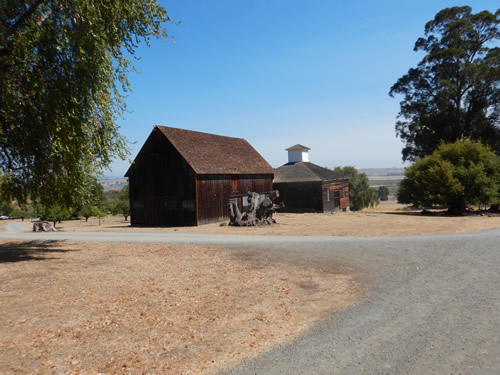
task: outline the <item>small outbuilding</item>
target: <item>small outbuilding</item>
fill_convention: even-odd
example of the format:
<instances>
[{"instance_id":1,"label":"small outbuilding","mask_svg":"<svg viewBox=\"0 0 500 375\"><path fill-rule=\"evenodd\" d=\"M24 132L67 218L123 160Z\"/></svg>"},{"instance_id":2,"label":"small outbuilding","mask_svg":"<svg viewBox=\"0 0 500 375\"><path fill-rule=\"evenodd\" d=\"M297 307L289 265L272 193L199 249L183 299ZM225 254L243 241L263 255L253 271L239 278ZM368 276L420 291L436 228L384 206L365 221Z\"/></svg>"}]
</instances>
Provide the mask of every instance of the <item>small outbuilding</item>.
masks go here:
<instances>
[{"instance_id":1,"label":"small outbuilding","mask_svg":"<svg viewBox=\"0 0 500 375\"><path fill-rule=\"evenodd\" d=\"M298 144L286 149L288 152L288 163L276 169L273 184L273 189L279 190L281 202L286 206L279 211L298 212L333 212L337 210L349 210L349 181L347 177L338 174L328 169L309 162L309 148Z\"/></svg>"},{"instance_id":2,"label":"small outbuilding","mask_svg":"<svg viewBox=\"0 0 500 375\"><path fill-rule=\"evenodd\" d=\"M156 125L141 149L125 176L129 178L130 193L131 225L160 226L191 226L229 219L229 199L238 202L240 206L244 203L242 198L249 191L262 193L271 191L274 170L254 148L244 139L223 136Z\"/></svg>"}]
</instances>

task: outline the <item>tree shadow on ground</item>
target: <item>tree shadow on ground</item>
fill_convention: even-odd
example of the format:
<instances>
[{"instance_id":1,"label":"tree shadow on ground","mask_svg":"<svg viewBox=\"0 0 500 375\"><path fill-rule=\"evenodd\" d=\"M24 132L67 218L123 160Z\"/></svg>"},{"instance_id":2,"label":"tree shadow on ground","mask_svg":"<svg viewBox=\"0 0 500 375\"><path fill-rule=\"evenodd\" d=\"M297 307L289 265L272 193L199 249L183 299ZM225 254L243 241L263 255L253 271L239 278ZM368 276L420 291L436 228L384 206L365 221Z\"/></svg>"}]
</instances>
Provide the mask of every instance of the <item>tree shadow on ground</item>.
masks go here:
<instances>
[{"instance_id":1,"label":"tree shadow on ground","mask_svg":"<svg viewBox=\"0 0 500 375\"><path fill-rule=\"evenodd\" d=\"M431 211L425 209L421 211L412 211L390 212L392 211L384 212L380 213L391 215L415 216L424 217L440 217L444 218L457 217L464 217L485 216L489 216L493 217L498 215L496 215L484 210L476 211L469 210L464 212L460 214L450 213L447 210Z\"/></svg>"},{"instance_id":2,"label":"tree shadow on ground","mask_svg":"<svg viewBox=\"0 0 500 375\"><path fill-rule=\"evenodd\" d=\"M442 217L448 217L450 216L445 213L447 212L429 212L425 213L421 211L408 211L394 212L389 211L385 212L380 212L383 214L393 215L410 216L418 216L423 217L427 216Z\"/></svg>"},{"instance_id":3,"label":"tree shadow on ground","mask_svg":"<svg viewBox=\"0 0 500 375\"><path fill-rule=\"evenodd\" d=\"M11 263L25 261L47 260L54 259L45 255L49 253L53 254L56 253L65 253L73 250L57 248L61 241L53 240L46 240L44 241L7 242L7 243L0 244L0 263Z\"/></svg>"}]
</instances>

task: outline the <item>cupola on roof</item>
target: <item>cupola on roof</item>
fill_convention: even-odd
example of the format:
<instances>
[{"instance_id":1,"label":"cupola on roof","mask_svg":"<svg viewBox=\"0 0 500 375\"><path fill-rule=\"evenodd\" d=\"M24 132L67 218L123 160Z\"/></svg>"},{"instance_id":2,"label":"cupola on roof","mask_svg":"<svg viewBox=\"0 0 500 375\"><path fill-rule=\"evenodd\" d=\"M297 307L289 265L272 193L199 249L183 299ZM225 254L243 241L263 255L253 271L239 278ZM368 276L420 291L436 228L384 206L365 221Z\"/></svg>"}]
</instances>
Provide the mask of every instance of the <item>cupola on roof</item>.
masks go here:
<instances>
[{"instance_id":1,"label":"cupola on roof","mask_svg":"<svg viewBox=\"0 0 500 375\"><path fill-rule=\"evenodd\" d=\"M311 149L307 147L299 144L290 147L285 150L288 151L288 163L303 162L309 162L309 156L308 151Z\"/></svg>"}]
</instances>

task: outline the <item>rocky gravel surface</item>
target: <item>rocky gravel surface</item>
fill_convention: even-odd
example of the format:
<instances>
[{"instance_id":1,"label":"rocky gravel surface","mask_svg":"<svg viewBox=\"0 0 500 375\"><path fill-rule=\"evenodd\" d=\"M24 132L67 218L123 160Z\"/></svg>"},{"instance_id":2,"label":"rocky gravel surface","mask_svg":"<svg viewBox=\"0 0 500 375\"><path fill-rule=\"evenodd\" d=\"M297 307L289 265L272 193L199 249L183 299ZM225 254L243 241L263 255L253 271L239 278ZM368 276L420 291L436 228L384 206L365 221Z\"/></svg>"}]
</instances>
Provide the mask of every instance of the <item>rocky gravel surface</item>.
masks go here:
<instances>
[{"instance_id":1,"label":"rocky gravel surface","mask_svg":"<svg viewBox=\"0 0 500 375\"><path fill-rule=\"evenodd\" d=\"M354 267L360 272L367 288L365 300L355 307L333 315L293 342L281 346L226 373L229 374L486 374L500 374L500 229L474 234L397 238L374 240L335 241L316 245L308 249L308 257L333 257ZM288 250L296 254L301 251L298 246Z\"/></svg>"}]
</instances>

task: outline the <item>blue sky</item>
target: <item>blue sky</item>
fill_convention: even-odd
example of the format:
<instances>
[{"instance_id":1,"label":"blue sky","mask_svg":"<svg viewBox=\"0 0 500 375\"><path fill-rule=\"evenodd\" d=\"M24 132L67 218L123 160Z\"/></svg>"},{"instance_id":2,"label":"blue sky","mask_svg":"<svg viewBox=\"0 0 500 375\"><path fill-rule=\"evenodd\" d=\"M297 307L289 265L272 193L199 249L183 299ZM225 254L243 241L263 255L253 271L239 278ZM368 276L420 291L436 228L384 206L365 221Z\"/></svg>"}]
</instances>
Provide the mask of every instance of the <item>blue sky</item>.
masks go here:
<instances>
[{"instance_id":1,"label":"blue sky","mask_svg":"<svg viewBox=\"0 0 500 375\"><path fill-rule=\"evenodd\" d=\"M395 135L394 127L401 97L390 98L387 93L393 84L422 58L422 54L413 51L414 42L423 35L424 25L441 9L452 6L471 5L474 12L485 10L494 11L499 7L496 1L455 1L433 0L408 1L378 0L331 1L321 0L300 1L180 0L160 1L174 20L182 22L178 25L166 24L167 31L176 42L152 40L150 49L142 43L136 53L142 59L135 64L141 74L129 73L133 91L126 100L129 112L118 121L122 132L133 144L130 159L134 158L153 128L157 124L247 139L274 168L287 162L286 147L299 143L310 148L310 161L325 167L353 165L358 168L383 167L401 167L401 142ZM128 168L129 162L117 160L104 175L121 178Z\"/></svg>"}]
</instances>

